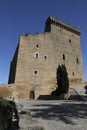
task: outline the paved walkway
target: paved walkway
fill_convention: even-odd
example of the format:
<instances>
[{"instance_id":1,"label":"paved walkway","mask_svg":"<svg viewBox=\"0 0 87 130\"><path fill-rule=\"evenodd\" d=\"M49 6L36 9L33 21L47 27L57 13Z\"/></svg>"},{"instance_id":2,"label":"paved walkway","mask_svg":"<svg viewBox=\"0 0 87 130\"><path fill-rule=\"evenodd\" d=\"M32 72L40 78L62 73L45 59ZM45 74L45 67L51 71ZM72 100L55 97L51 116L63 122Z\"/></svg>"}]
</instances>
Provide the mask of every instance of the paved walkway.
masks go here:
<instances>
[{"instance_id":1,"label":"paved walkway","mask_svg":"<svg viewBox=\"0 0 87 130\"><path fill-rule=\"evenodd\" d=\"M77 101L76 102L72 101L60 101L56 100L55 102L55 100L51 101L52 100L48 101L44 101L40 100L40 101L23 100L19 100L18 102L17 100L17 104L19 104L23 105L24 109L29 109L31 112L32 116L34 120L37 120L44 126L45 130L87 130L87 102Z\"/></svg>"}]
</instances>

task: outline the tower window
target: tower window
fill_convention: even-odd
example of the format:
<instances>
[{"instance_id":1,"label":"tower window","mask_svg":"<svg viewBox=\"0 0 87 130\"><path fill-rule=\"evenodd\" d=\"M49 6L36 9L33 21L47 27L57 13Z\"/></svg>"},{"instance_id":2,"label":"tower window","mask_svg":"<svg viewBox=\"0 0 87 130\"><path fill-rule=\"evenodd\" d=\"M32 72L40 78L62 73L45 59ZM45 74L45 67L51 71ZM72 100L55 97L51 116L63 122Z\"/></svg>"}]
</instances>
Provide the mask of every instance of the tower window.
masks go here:
<instances>
[{"instance_id":1,"label":"tower window","mask_svg":"<svg viewBox=\"0 0 87 130\"><path fill-rule=\"evenodd\" d=\"M72 74L74 77L74 72Z\"/></svg>"},{"instance_id":2,"label":"tower window","mask_svg":"<svg viewBox=\"0 0 87 130\"><path fill-rule=\"evenodd\" d=\"M69 41L70 44L72 42L70 38Z\"/></svg>"},{"instance_id":3,"label":"tower window","mask_svg":"<svg viewBox=\"0 0 87 130\"><path fill-rule=\"evenodd\" d=\"M36 54L36 58L38 58L38 54Z\"/></svg>"},{"instance_id":4,"label":"tower window","mask_svg":"<svg viewBox=\"0 0 87 130\"><path fill-rule=\"evenodd\" d=\"M45 59L47 59L47 56L44 56Z\"/></svg>"},{"instance_id":5,"label":"tower window","mask_svg":"<svg viewBox=\"0 0 87 130\"><path fill-rule=\"evenodd\" d=\"M79 63L78 57L77 56L76 61L78 65Z\"/></svg>"},{"instance_id":6,"label":"tower window","mask_svg":"<svg viewBox=\"0 0 87 130\"><path fill-rule=\"evenodd\" d=\"M74 48L73 51L75 51Z\"/></svg>"},{"instance_id":7,"label":"tower window","mask_svg":"<svg viewBox=\"0 0 87 130\"><path fill-rule=\"evenodd\" d=\"M63 54L63 60L65 60L65 54Z\"/></svg>"},{"instance_id":8,"label":"tower window","mask_svg":"<svg viewBox=\"0 0 87 130\"><path fill-rule=\"evenodd\" d=\"M35 69L34 74L37 75L37 70L36 71Z\"/></svg>"},{"instance_id":9,"label":"tower window","mask_svg":"<svg viewBox=\"0 0 87 130\"><path fill-rule=\"evenodd\" d=\"M39 54L37 53L35 53L34 56L37 60L39 58Z\"/></svg>"},{"instance_id":10,"label":"tower window","mask_svg":"<svg viewBox=\"0 0 87 130\"><path fill-rule=\"evenodd\" d=\"M36 48L39 48L39 45L37 43Z\"/></svg>"}]
</instances>

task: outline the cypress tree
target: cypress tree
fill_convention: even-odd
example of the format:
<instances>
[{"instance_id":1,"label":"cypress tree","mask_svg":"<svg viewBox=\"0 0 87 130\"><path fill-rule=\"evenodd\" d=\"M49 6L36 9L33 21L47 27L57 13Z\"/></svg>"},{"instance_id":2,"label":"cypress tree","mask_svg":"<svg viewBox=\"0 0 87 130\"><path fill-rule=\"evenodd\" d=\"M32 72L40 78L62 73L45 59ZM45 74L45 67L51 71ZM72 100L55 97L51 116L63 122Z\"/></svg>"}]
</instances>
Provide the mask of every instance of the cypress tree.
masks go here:
<instances>
[{"instance_id":1,"label":"cypress tree","mask_svg":"<svg viewBox=\"0 0 87 130\"><path fill-rule=\"evenodd\" d=\"M57 90L58 96L60 94L67 93L69 88L69 84L68 75L65 65L61 65L61 67L59 64L57 71L57 83L58 87Z\"/></svg>"}]
</instances>

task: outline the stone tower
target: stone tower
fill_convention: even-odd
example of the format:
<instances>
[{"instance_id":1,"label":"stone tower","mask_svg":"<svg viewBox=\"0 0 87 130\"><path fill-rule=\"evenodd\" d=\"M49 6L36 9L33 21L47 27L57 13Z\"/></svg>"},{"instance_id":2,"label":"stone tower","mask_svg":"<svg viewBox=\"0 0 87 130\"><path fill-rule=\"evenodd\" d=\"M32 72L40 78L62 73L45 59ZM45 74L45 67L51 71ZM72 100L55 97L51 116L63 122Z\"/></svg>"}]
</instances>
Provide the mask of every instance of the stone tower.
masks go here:
<instances>
[{"instance_id":1,"label":"stone tower","mask_svg":"<svg viewBox=\"0 0 87 130\"><path fill-rule=\"evenodd\" d=\"M19 42L12 61L11 64L9 78L9 84L15 84L15 85L17 89L20 85L20 91L19 90L18 95L21 99L22 97L20 93L21 90L21 93L25 95L24 98L37 98L40 96L38 95L43 95L50 94L54 89L56 85L56 72L59 64L65 64L68 74L70 84L76 84L81 83L84 79L83 72L82 57L80 43L80 30L72 26L53 17L49 16L46 21L45 25L45 29L44 33L35 34L35 35L30 34L22 35L20 37Z\"/></svg>"}]
</instances>

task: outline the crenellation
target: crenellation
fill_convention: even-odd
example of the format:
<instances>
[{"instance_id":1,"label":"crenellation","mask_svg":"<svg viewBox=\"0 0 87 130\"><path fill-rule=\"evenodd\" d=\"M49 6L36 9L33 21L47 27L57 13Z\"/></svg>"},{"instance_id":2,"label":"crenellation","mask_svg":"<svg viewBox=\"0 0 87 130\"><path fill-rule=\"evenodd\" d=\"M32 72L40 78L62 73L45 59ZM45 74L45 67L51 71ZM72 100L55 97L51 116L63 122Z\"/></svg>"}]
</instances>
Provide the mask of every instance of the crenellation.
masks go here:
<instances>
[{"instance_id":1,"label":"crenellation","mask_svg":"<svg viewBox=\"0 0 87 130\"><path fill-rule=\"evenodd\" d=\"M74 33L78 35L80 35L80 30L68 24L66 24L66 23L54 18L55 17L49 16L46 22L46 26L45 29L47 32L46 28L50 27L51 28L50 26L52 25L57 26L61 28Z\"/></svg>"}]
</instances>

